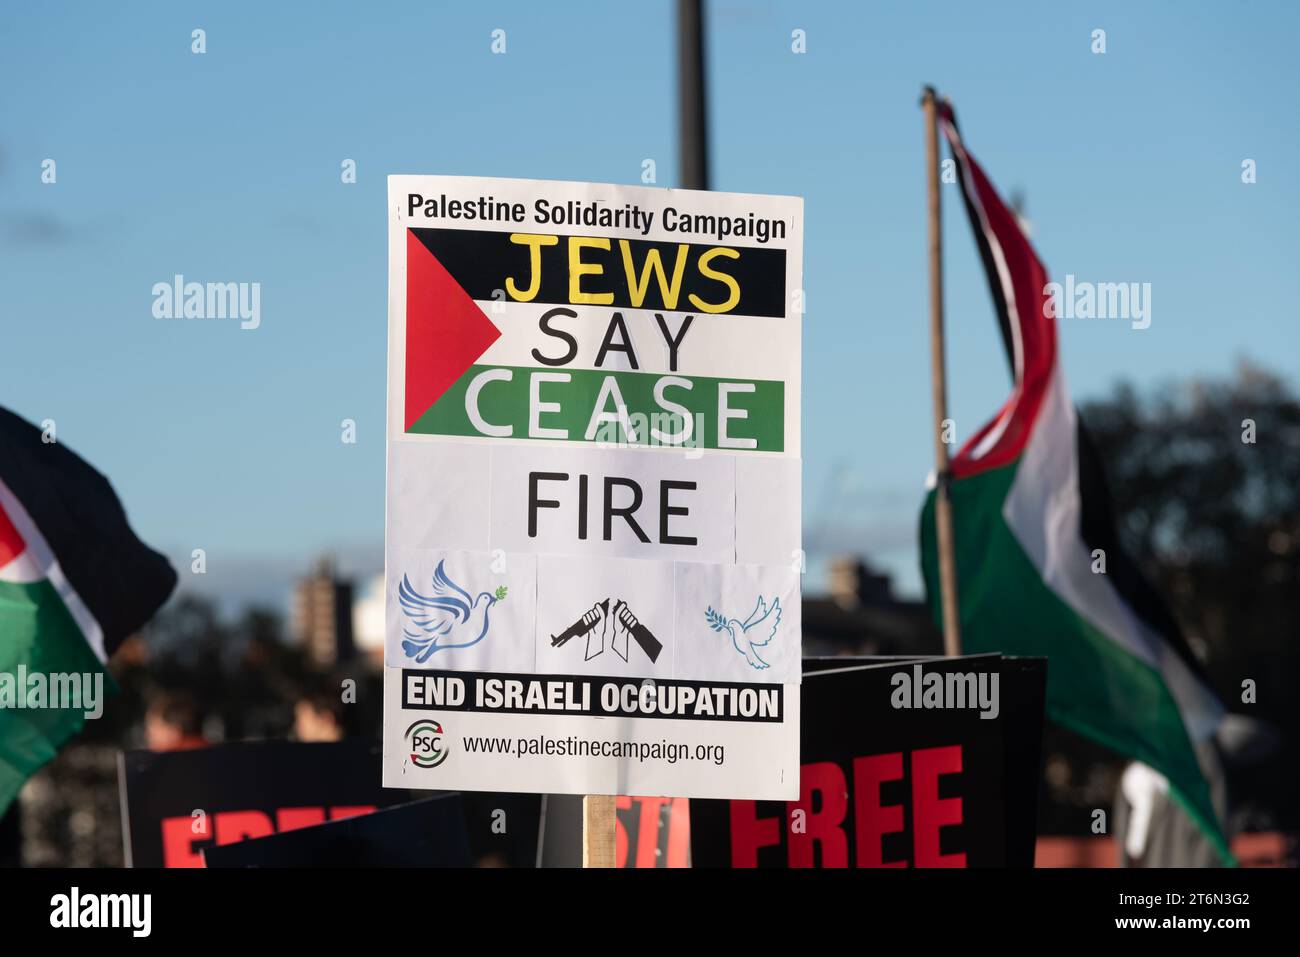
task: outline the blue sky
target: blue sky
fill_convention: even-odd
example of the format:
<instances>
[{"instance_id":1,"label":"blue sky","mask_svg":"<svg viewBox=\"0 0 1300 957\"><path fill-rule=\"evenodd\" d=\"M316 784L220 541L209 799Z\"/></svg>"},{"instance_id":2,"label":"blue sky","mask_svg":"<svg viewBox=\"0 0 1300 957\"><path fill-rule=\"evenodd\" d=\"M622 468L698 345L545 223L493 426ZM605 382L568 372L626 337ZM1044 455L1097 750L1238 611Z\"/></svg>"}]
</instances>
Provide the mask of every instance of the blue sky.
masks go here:
<instances>
[{"instance_id":1,"label":"blue sky","mask_svg":"<svg viewBox=\"0 0 1300 957\"><path fill-rule=\"evenodd\" d=\"M384 192L387 173L442 173L639 183L643 159L656 160L659 185L676 185L672 3L555 3L65 4L0 10L0 402L32 420L55 419L59 437L112 477L142 538L178 557L206 548L211 588L262 599L327 548L358 572L379 568L383 530L386 295ZM857 548L894 574L904 592L917 592L915 521L930 460L921 84L931 81L953 97L969 146L1003 191L1025 193L1035 241L1054 278L1152 283L1152 327L1137 332L1121 321L1062 322L1063 362L1075 397L1099 396L1121 377L1143 384L1228 371L1248 356L1295 380L1300 334L1293 301L1299 199L1295 4L774 3L719 0L709 4L713 187L806 197L804 531L827 549ZM971 238L954 192L944 193L951 405L961 439L1002 402L1008 382ZM178 273L203 281L260 281L262 327L154 320L150 288ZM357 421L358 444L339 442L341 419ZM340 183L340 162L357 161L358 183ZM192 29L206 29L207 53L191 54ZM43 159L57 161L57 184L41 184ZM1256 160L1258 183L1242 185L1241 162ZM791 53L793 29L807 31L807 53ZM506 30L506 55L491 53L491 32ZM1106 54L1089 51L1095 28L1106 30Z\"/></svg>"}]
</instances>

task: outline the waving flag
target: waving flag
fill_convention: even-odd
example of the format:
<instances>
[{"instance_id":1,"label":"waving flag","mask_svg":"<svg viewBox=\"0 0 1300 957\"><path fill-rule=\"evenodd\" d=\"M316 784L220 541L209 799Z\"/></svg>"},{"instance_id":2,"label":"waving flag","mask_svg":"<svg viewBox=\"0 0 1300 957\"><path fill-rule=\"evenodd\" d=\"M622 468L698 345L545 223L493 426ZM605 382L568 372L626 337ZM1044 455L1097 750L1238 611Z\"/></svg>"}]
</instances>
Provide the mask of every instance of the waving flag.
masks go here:
<instances>
[{"instance_id":1,"label":"waving flag","mask_svg":"<svg viewBox=\"0 0 1300 957\"><path fill-rule=\"evenodd\" d=\"M107 479L61 444L42 441L42 431L0 407L0 814L6 809L28 777L54 756L60 745L83 727L84 707L67 707L55 689L78 687L90 676L106 676L105 664L117 646L150 618L171 593L177 578L167 560L137 540Z\"/></svg>"},{"instance_id":2,"label":"waving flag","mask_svg":"<svg viewBox=\"0 0 1300 957\"><path fill-rule=\"evenodd\" d=\"M955 159L964 200L986 270L1014 380L1012 394L1000 411L959 450L949 466L963 651L1048 656L1048 713L1059 723L1159 771L1168 779L1171 791L1227 862L1231 860L1195 748L1214 733L1224 713L1168 611L1120 548L1099 458L1070 401L1058 359L1056 331L1045 270L1016 220L963 145L951 108L943 103L938 117ZM921 515L922 562L931 608L939 618L939 583L933 491Z\"/></svg>"}]
</instances>

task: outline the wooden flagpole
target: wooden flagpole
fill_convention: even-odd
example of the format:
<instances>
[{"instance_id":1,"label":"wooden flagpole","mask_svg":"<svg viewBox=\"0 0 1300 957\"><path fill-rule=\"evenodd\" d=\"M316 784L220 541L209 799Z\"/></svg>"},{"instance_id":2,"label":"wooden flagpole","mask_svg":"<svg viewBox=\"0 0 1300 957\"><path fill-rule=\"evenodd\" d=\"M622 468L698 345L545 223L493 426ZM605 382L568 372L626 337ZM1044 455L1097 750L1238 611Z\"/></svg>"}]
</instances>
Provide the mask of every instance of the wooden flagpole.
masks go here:
<instances>
[{"instance_id":1,"label":"wooden flagpole","mask_svg":"<svg viewBox=\"0 0 1300 957\"><path fill-rule=\"evenodd\" d=\"M930 303L930 342L936 483L935 513L945 656L961 655L961 646L953 531L948 448L943 435L947 411L942 279L942 246L937 105L935 89L927 85L922 99L926 128L926 168L928 203Z\"/></svg>"},{"instance_id":2,"label":"wooden flagpole","mask_svg":"<svg viewBox=\"0 0 1300 957\"><path fill-rule=\"evenodd\" d=\"M615 832L616 798L611 795L585 795L583 799L583 852L582 863L584 868L615 868Z\"/></svg>"}]
</instances>

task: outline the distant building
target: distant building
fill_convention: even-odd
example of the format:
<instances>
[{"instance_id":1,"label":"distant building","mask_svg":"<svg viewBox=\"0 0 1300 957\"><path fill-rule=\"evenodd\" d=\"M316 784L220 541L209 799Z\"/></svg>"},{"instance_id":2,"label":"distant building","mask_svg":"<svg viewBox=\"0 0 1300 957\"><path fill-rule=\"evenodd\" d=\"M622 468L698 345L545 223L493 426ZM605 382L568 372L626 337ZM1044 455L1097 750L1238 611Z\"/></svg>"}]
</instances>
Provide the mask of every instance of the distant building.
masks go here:
<instances>
[{"instance_id":1,"label":"distant building","mask_svg":"<svg viewBox=\"0 0 1300 957\"><path fill-rule=\"evenodd\" d=\"M313 573L295 583L293 607L293 634L296 641L304 648L311 663L323 670L352 659L355 651L353 625L353 586L351 582L338 579L330 558L322 558Z\"/></svg>"},{"instance_id":2,"label":"distant building","mask_svg":"<svg viewBox=\"0 0 1300 957\"><path fill-rule=\"evenodd\" d=\"M805 656L859 655L925 655L942 653L942 639L924 602L901 600L894 596L888 576L874 572L857 557L843 557L832 560L828 580L828 593L823 596L805 596L802 603L803 651Z\"/></svg>"},{"instance_id":3,"label":"distant building","mask_svg":"<svg viewBox=\"0 0 1300 957\"><path fill-rule=\"evenodd\" d=\"M386 607L384 591L384 574L380 572L367 578L360 586L355 604L353 617L355 644L358 651L380 665L383 659L385 638L385 615Z\"/></svg>"}]
</instances>

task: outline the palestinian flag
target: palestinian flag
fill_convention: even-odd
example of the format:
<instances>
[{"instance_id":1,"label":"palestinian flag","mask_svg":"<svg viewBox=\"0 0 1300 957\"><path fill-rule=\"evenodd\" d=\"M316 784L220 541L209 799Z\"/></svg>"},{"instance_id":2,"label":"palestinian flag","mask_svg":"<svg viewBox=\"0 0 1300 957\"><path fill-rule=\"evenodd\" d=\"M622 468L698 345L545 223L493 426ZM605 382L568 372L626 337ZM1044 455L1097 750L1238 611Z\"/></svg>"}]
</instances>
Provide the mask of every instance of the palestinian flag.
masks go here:
<instances>
[{"instance_id":1,"label":"palestinian flag","mask_svg":"<svg viewBox=\"0 0 1300 957\"><path fill-rule=\"evenodd\" d=\"M42 431L0 407L0 814L6 809L28 777L53 757L61 744L83 727L85 709L50 707L64 702L52 693L58 682L67 687L71 676L104 674L104 689L113 687L104 665L118 645L148 621L173 590L177 576L166 559L137 540L107 479L61 444L42 442Z\"/></svg>"},{"instance_id":2,"label":"palestinian flag","mask_svg":"<svg viewBox=\"0 0 1300 957\"><path fill-rule=\"evenodd\" d=\"M1224 712L1167 609L1120 547L1099 458L1070 401L1058 359L1056 331L1047 274L1015 218L963 146L950 105L941 104L938 118L954 156L965 203L987 274L1014 380L1012 394L1000 411L959 450L949 465L963 651L1046 656L1049 660L1047 708L1052 720L1159 771L1168 779L1171 792L1227 862L1231 860L1195 748L1214 733ZM932 490L921 521L922 565L932 612L942 621Z\"/></svg>"}]
</instances>

